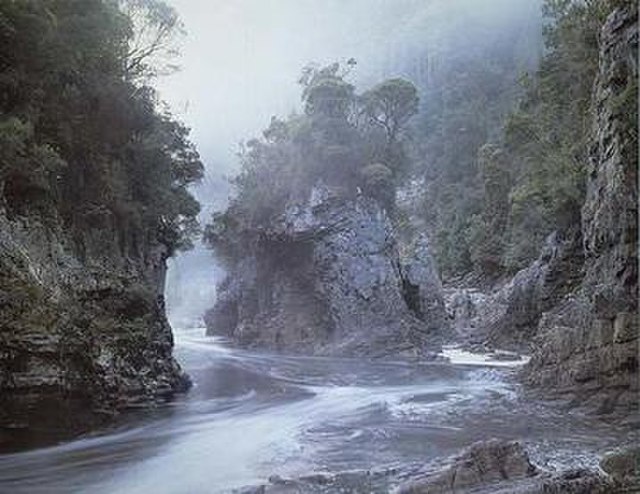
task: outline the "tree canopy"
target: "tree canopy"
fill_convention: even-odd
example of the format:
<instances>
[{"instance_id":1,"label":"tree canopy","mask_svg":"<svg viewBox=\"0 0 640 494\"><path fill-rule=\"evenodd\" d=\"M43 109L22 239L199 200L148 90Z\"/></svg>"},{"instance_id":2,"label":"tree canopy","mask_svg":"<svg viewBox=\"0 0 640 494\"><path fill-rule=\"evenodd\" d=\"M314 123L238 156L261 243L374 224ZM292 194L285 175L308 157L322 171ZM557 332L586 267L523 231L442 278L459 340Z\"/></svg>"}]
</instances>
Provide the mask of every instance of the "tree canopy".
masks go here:
<instances>
[{"instance_id":1,"label":"tree canopy","mask_svg":"<svg viewBox=\"0 0 640 494\"><path fill-rule=\"evenodd\" d=\"M58 215L71 229L95 228L95 215L108 216L122 240L123 249L130 248L132 233L145 238L155 238L167 245L170 252L187 246L197 229L196 218L199 206L186 188L202 176L203 168L196 150L188 138L188 129L163 109L154 90L147 82L156 71L153 57L168 49L179 25L175 11L159 0L77 0L2 0L0 7L0 194L9 215L23 215L36 210Z\"/></svg>"},{"instance_id":2,"label":"tree canopy","mask_svg":"<svg viewBox=\"0 0 640 494\"><path fill-rule=\"evenodd\" d=\"M238 246L229 245L243 237L242 233L266 227L284 208L289 201L306 198L312 185L322 182L347 196L354 196L360 192L376 200L391 213L394 209L396 188L403 178L402 169L404 162L402 132L417 109L417 91L411 82L398 79L386 81L362 95L356 95L355 87L346 79L356 63L351 59L344 68L338 62L322 68L311 66L304 68L300 80L304 114L291 116L285 120L274 117L260 139L250 139L240 150L241 171L234 181L236 194L227 210L216 215L205 233L206 239L216 248L219 255L227 251L231 259ZM382 132L378 117L388 126L390 133Z\"/></svg>"}]
</instances>

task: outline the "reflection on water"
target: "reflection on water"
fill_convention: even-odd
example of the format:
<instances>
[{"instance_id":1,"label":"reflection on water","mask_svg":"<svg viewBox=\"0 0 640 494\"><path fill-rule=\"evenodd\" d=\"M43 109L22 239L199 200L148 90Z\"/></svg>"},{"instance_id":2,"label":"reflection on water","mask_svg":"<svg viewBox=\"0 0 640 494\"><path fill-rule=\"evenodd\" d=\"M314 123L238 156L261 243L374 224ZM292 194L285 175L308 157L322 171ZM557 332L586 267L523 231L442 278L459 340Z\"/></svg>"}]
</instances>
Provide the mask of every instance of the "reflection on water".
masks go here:
<instances>
[{"instance_id":1,"label":"reflection on water","mask_svg":"<svg viewBox=\"0 0 640 494\"><path fill-rule=\"evenodd\" d=\"M522 401L516 386L509 377L514 370L440 363L372 362L368 360L280 356L231 350L212 338L201 337L202 331L179 334L176 353L196 384L190 394L141 420L132 420L127 427L49 448L0 457L0 493L144 493L189 494L227 492L237 487L263 482L271 475L296 476L313 472L392 467L422 464L451 454L474 441L493 437L525 440L542 461L566 463L589 461L591 453L618 443L623 434L581 417Z\"/></svg>"}]
</instances>

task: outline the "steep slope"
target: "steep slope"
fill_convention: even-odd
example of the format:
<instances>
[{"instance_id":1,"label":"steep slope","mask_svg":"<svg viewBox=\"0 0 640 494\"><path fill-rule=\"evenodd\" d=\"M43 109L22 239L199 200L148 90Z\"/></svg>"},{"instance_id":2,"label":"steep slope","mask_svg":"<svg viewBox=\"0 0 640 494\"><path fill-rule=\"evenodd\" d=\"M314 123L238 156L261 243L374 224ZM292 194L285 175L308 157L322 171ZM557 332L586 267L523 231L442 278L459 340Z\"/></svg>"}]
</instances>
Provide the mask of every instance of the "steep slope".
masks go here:
<instances>
[{"instance_id":1,"label":"steep slope","mask_svg":"<svg viewBox=\"0 0 640 494\"><path fill-rule=\"evenodd\" d=\"M81 241L83 255L58 221L43 218L36 213L28 213L9 219L4 206L0 211L0 391L2 398L0 405L0 447L11 445L13 440L28 441L33 430L47 431L53 437L82 429L118 410L164 399L188 387L188 380L172 356L172 333L164 312L163 291L167 248L156 241L139 245L139 252L123 255L118 245L118 236L112 224L113 217L106 215L84 232Z\"/></svg>"},{"instance_id":2,"label":"steep slope","mask_svg":"<svg viewBox=\"0 0 640 494\"><path fill-rule=\"evenodd\" d=\"M630 1L610 14L602 30L599 71L594 90L593 103L593 136L588 174L587 196L582 211L582 227L585 255L585 277L579 288L543 317L539 325L538 349L527 372L527 379L531 384L594 396L594 403L604 412L637 408L638 376L638 349L637 168L637 54L638 40L637 7Z\"/></svg>"},{"instance_id":3,"label":"steep slope","mask_svg":"<svg viewBox=\"0 0 640 494\"><path fill-rule=\"evenodd\" d=\"M179 20L168 6L161 17L149 9L160 8L158 3L68 2L33 1L0 3L0 450L54 440L85 429L123 409L153 404L187 388L189 382L172 356L173 340L165 314L163 296L166 258L189 244L199 207L186 188L201 177L203 167L183 125L158 108L158 98L147 82L153 70L146 55L140 57L132 48L137 31L125 5L137 10L140 19L149 19L148 28L168 35Z\"/></svg>"},{"instance_id":4,"label":"steep slope","mask_svg":"<svg viewBox=\"0 0 640 494\"><path fill-rule=\"evenodd\" d=\"M266 229L255 233L258 239L235 264L219 287L216 304L206 317L208 333L227 335L244 345L307 353L361 355L382 355L406 352L416 354L437 348L447 328L441 286L425 239L419 239L404 260L400 258L399 247L389 220L381 207L373 199L345 197L325 186L315 186L308 201L288 205L283 214Z\"/></svg>"}]
</instances>

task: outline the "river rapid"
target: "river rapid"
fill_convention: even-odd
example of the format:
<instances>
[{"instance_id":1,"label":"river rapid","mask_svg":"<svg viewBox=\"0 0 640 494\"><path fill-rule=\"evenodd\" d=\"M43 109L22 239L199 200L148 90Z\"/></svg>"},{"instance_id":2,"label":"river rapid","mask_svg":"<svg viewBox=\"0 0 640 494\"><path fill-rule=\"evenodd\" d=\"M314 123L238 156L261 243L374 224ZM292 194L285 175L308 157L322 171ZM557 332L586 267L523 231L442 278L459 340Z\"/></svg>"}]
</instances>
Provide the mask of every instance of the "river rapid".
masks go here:
<instances>
[{"instance_id":1,"label":"river rapid","mask_svg":"<svg viewBox=\"0 0 640 494\"><path fill-rule=\"evenodd\" d=\"M203 336L204 329L177 332L176 355L195 383L190 393L157 410L128 416L124 423L69 442L45 448L0 456L0 493L25 494L87 493L108 494L185 494L226 493L245 486L267 483L269 477L295 478L317 473L370 472L371 492L388 492L397 482L413 473L434 467L472 442L492 438L523 440L535 463L550 469L572 466L595 466L599 454L628 440L628 432L553 405L525 398L513 377L516 369L474 359L430 363L274 355L234 349L217 339Z\"/></svg>"}]
</instances>

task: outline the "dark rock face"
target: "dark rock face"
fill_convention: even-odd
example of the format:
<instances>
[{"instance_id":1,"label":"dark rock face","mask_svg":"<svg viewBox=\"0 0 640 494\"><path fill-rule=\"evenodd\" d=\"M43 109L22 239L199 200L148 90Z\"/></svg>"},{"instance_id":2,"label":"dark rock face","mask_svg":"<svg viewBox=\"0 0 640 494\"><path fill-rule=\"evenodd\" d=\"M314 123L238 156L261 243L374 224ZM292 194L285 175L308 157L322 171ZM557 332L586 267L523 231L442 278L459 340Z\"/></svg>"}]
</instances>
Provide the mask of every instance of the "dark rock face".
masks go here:
<instances>
[{"instance_id":1,"label":"dark rock face","mask_svg":"<svg viewBox=\"0 0 640 494\"><path fill-rule=\"evenodd\" d=\"M580 286L552 310L545 314L540 323L537 344L539 348L532 360L526 378L531 384L594 396L591 403L603 413L637 409L638 375L638 342L637 175L637 153L634 126L621 104L627 91L637 92L637 58L638 30L636 6L629 4L618 8L608 17L601 34L600 68L595 88L593 106L594 116L593 139L588 174L587 194L582 213L582 227L585 257L585 276Z\"/></svg>"},{"instance_id":2,"label":"dark rock face","mask_svg":"<svg viewBox=\"0 0 640 494\"><path fill-rule=\"evenodd\" d=\"M49 434L52 440L83 429L121 409L153 403L188 387L188 381L172 356L172 334L164 312L163 292L166 250L161 244L138 244L137 250L123 251L113 224L106 218L83 231L83 238L72 238L57 217L46 218L37 213L8 217L5 210L0 210L0 395L0 448L11 448L29 444L34 427L41 438Z\"/></svg>"},{"instance_id":3,"label":"dark rock face","mask_svg":"<svg viewBox=\"0 0 640 494\"><path fill-rule=\"evenodd\" d=\"M205 317L209 334L227 335L243 345L306 353L327 353L349 355L379 355L421 351L431 344L435 345L446 326L442 289L425 239L419 239L405 261L401 258L391 225L383 210L373 201L364 197L350 198L342 197L323 186L316 186L307 201L289 205L282 216L259 235L244 257L230 269L227 277L218 288L218 300Z\"/></svg>"}]
</instances>

